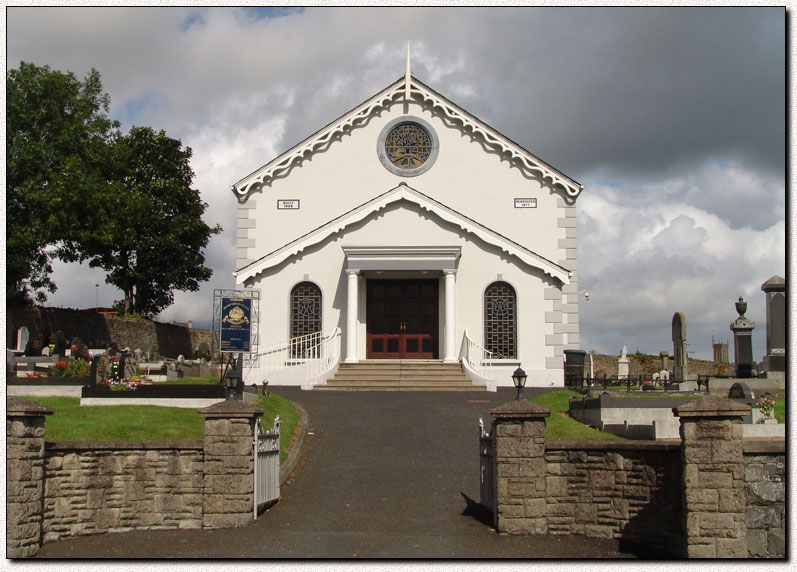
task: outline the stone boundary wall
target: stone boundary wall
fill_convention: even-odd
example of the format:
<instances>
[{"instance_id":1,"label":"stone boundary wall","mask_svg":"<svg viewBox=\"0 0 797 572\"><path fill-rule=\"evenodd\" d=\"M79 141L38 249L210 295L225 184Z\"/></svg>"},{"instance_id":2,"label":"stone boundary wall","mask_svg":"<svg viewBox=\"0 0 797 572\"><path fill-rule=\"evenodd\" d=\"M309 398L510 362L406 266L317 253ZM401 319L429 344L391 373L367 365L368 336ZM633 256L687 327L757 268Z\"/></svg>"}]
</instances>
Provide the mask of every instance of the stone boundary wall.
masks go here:
<instances>
[{"instance_id":1,"label":"stone boundary wall","mask_svg":"<svg viewBox=\"0 0 797 572\"><path fill-rule=\"evenodd\" d=\"M683 529L680 497L682 491L680 445L632 441L592 441L570 442L548 442L545 450L547 517L547 533L554 535L576 535L592 537L619 538L667 553L678 553L682 545Z\"/></svg>"},{"instance_id":2,"label":"stone boundary wall","mask_svg":"<svg viewBox=\"0 0 797 572\"><path fill-rule=\"evenodd\" d=\"M629 365L629 377L636 378L642 375L650 375L661 370L661 358L644 354L640 355L628 353ZM709 361L688 358L688 371L690 375L717 375L723 373L733 374L734 364L722 363L716 363ZM595 354L593 358L593 370L596 378L602 377L604 373L609 377L615 377L618 373L618 356L603 355ZM589 353L585 359L585 375L589 376ZM674 365L674 360L671 354L668 361L670 371Z\"/></svg>"},{"instance_id":3,"label":"stone boundary wall","mask_svg":"<svg viewBox=\"0 0 797 572\"><path fill-rule=\"evenodd\" d=\"M115 342L119 348L141 349L146 352L156 349L161 356L175 358L181 355L188 359L195 358L201 344L206 343L208 348L212 348L212 332L183 326L68 309L33 306L29 307L7 307L6 328L7 337L6 348L16 348L16 331L23 326L27 327L31 338L46 341L50 334L60 331L64 332L69 341L76 336L93 348L106 347Z\"/></svg>"},{"instance_id":4,"label":"stone boundary wall","mask_svg":"<svg viewBox=\"0 0 797 572\"><path fill-rule=\"evenodd\" d=\"M137 443L92 442L88 443L47 443L45 449L45 464L44 473L45 489L42 534L42 541L47 542L73 536L151 528L166 529L202 528L203 470L203 443Z\"/></svg>"},{"instance_id":5,"label":"stone boundary wall","mask_svg":"<svg viewBox=\"0 0 797 572\"><path fill-rule=\"evenodd\" d=\"M786 534L787 520L785 500L786 494L786 460L784 442L777 443L770 441L749 441L743 443L745 468L745 478L747 501L746 519L748 551L751 557L771 557L784 558L786 554Z\"/></svg>"},{"instance_id":6,"label":"stone boundary wall","mask_svg":"<svg viewBox=\"0 0 797 572\"><path fill-rule=\"evenodd\" d=\"M253 443L257 419L263 411L241 401L225 401L197 411L205 419L204 440L200 442L86 442L44 443L44 418L54 411L18 397L8 397L6 417L7 465L7 558L26 558L35 556L43 542L83 535L145 529L214 529L248 525L254 518L254 456Z\"/></svg>"},{"instance_id":7,"label":"stone boundary wall","mask_svg":"<svg viewBox=\"0 0 797 572\"><path fill-rule=\"evenodd\" d=\"M531 535L575 535L621 539L671 556L694 558L786 558L785 440L743 440L741 419L751 407L711 395L674 408L681 420L681 439L650 441L544 441L545 421L550 412L530 402L511 402L491 410L495 443L497 532Z\"/></svg>"}]
</instances>

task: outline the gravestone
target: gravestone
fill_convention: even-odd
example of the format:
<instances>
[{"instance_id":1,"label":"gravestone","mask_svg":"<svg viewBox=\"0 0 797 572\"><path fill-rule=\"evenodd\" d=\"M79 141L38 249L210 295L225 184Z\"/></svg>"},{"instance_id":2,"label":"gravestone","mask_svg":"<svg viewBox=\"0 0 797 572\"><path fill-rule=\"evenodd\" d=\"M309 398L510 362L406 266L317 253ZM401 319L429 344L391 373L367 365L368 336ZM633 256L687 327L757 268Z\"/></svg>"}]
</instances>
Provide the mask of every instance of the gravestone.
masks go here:
<instances>
[{"instance_id":1,"label":"gravestone","mask_svg":"<svg viewBox=\"0 0 797 572\"><path fill-rule=\"evenodd\" d=\"M730 329L734 332L735 365L736 373L736 378L751 378L754 365L752 345L752 331L755 327L755 323L744 316L747 308L747 304L740 295L735 307L739 315L730 325Z\"/></svg>"},{"instance_id":2,"label":"gravestone","mask_svg":"<svg viewBox=\"0 0 797 572\"><path fill-rule=\"evenodd\" d=\"M206 359L204 360L209 360L211 356L210 348L206 342L202 342L199 346L197 352L197 357Z\"/></svg>"},{"instance_id":3,"label":"gravestone","mask_svg":"<svg viewBox=\"0 0 797 572\"><path fill-rule=\"evenodd\" d=\"M205 358L200 358L199 367L199 377L210 377L211 373L210 365Z\"/></svg>"},{"instance_id":4,"label":"gravestone","mask_svg":"<svg viewBox=\"0 0 797 572\"><path fill-rule=\"evenodd\" d=\"M25 326L23 326L17 330L17 336L16 351L24 351L27 347L30 338L29 329Z\"/></svg>"},{"instance_id":5,"label":"gravestone","mask_svg":"<svg viewBox=\"0 0 797 572\"><path fill-rule=\"evenodd\" d=\"M618 380L627 380L629 375L630 369L630 361L627 356L627 347L623 346L621 351L621 355L618 361Z\"/></svg>"},{"instance_id":6,"label":"gravestone","mask_svg":"<svg viewBox=\"0 0 797 572\"><path fill-rule=\"evenodd\" d=\"M674 359L673 376L674 381L686 381L688 377L686 322L685 316L682 312L677 312L673 315L672 322L672 337L674 349L673 355Z\"/></svg>"},{"instance_id":7,"label":"gravestone","mask_svg":"<svg viewBox=\"0 0 797 572\"><path fill-rule=\"evenodd\" d=\"M661 351L659 355L659 356L661 360L661 370L665 370L669 371L669 352L667 351Z\"/></svg>"},{"instance_id":8,"label":"gravestone","mask_svg":"<svg viewBox=\"0 0 797 572\"><path fill-rule=\"evenodd\" d=\"M766 298L766 355L764 359L764 367L767 373L767 378L785 379L786 363L786 324L787 320L786 311L786 282L781 276L774 276L761 286Z\"/></svg>"}]
</instances>

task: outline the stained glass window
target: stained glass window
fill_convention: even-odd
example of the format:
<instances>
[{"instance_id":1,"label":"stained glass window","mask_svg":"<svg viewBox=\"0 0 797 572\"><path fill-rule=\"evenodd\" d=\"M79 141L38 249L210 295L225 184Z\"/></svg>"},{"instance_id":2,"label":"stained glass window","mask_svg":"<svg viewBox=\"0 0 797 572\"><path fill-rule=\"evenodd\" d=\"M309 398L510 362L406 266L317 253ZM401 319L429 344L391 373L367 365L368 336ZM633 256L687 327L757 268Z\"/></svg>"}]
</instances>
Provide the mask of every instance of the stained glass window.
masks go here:
<instances>
[{"instance_id":1,"label":"stained glass window","mask_svg":"<svg viewBox=\"0 0 797 572\"><path fill-rule=\"evenodd\" d=\"M499 357L508 358L516 358L517 337L516 300L515 290L508 284L504 282L495 282L486 289L484 296L484 348Z\"/></svg>"},{"instance_id":2,"label":"stained glass window","mask_svg":"<svg viewBox=\"0 0 797 572\"><path fill-rule=\"evenodd\" d=\"M432 150L432 140L429 134L421 127L412 123L405 123L399 125L390 131L385 140L385 151L390 163L402 169L414 169L422 165L429 157Z\"/></svg>"},{"instance_id":3,"label":"stained glass window","mask_svg":"<svg viewBox=\"0 0 797 572\"><path fill-rule=\"evenodd\" d=\"M290 297L290 318L291 340L311 334L320 334L322 327L322 317L321 292L317 285L311 282L301 282L292 289ZM307 358L312 357L311 353L318 343L315 338L305 340L301 347L295 347L292 351L292 357L302 357Z\"/></svg>"}]
</instances>

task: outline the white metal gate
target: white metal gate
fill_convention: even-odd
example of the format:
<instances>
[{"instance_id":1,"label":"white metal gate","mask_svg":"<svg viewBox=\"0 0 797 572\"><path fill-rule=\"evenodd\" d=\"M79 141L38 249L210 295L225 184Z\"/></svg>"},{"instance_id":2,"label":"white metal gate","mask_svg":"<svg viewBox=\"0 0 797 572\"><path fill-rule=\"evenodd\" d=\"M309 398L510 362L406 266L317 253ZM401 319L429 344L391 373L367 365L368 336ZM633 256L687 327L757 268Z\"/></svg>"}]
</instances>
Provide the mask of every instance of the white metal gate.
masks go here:
<instances>
[{"instance_id":1,"label":"white metal gate","mask_svg":"<svg viewBox=\"0 0 797 572\"><path fill-rule=\"evenodd\" d=\"M494 435L489 434L486 430L482 418L479 419L480 435L480 504L492 513L492 527L497 527L497 504L496 500L497 492L497 471L495 455L495 440Z\"/></svg>"},{"instance_id":2,"label":"white metal gate","mask_svg":"<svg viewBox=\"0 0 797 572\"><path fill-rule=\"evenodd\" d=\"M254 517L257 518L258 512L267 504L278 500L280 495L280 430L281 422L278 415L270 431L266 431L258 420L256 424L257 428L254 439Z\"/></svg>"}]
</instances>

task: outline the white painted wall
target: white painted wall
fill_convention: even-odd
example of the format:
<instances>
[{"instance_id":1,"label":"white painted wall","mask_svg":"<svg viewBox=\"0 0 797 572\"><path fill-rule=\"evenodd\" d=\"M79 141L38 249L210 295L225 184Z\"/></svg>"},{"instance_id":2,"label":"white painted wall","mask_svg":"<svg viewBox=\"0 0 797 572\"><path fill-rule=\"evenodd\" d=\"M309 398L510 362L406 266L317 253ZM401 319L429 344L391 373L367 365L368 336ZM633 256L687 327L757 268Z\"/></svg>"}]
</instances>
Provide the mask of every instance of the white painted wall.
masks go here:
<instances>
[{"instance_id":1,"label":"white painted wall","mask_svg":"<svg viewBox=\"0 0 797 572\"><path fill-rule=\"evenodd\" d=\"M489 284L500 278L514 286L518 297L518 358L505 366L497 383L511 386L511 372L520 364L527 373L529 386L563 386L562 349L578 347L578 287L576 262L575 211L562 198L459 129L446 124L414 102L407 105L401 101L329 145L239 204L237 255L239 268L272 252L403 183L552 262L574 271L567 286L408 201L402 201L370 216L237 286L261 289L261 346L283 341L289 337L289 296L292 286L307 279L321 287L324 332L338 326L343 330L342 355L346 355L345 339L347 287L343 246L460 246L462 250L456 282L456 343L458 352L466 327L474 340L482 344L483 293ZM380 163L376 143L385 124L402 115L420 117L434 128L439 141L439 153L433 166L423 174L407 178L394 175ZM358 358L365 359L365 277L359 277ZM445 286L440 276L440 357L443 353ZM537 208L514 208L514 198L535 198ZM277 210L277 200L299 200L299 210Z\"/></svg>"}]
</instances>

